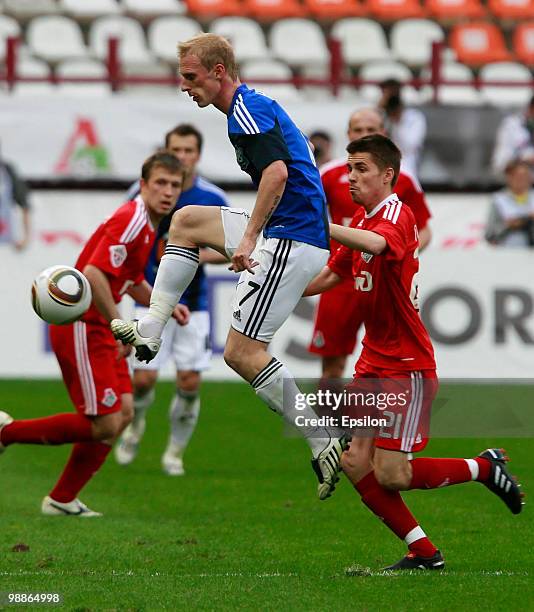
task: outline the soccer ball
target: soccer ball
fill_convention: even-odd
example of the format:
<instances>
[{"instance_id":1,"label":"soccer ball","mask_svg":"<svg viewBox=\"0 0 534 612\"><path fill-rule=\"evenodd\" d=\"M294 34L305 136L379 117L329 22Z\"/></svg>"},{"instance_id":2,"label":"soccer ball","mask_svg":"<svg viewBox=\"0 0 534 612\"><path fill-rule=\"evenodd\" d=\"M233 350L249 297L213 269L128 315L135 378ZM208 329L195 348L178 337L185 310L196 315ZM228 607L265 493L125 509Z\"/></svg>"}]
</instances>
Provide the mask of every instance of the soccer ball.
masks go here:
<instances>
[{"instance_id":1,"label":"soccer ball","mask_svg":"<svg viewBox=\"0 0 534 612\"><path fill-rule=\"evenodd\" d=\"M35 312L40 318L51 324L62 325L71 323L81 318L90 306L92 298L91 288L87 279L79 270L65 265L57 265L48 268L41 272L35 279L32 286L32 305Z\"/></svg>"}]
</instances>

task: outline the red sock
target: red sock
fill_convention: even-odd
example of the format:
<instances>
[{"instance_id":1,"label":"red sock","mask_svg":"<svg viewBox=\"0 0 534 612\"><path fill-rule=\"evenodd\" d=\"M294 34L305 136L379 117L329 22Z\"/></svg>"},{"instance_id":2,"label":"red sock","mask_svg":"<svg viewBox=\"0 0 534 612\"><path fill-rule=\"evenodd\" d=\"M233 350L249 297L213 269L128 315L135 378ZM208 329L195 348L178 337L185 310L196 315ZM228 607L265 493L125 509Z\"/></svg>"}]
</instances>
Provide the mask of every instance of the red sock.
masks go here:
<instances>
[{"instance_id":1,"label":"red sock","mask_svg":"<svg viewBox=\"0 0 534 612\"><path fill-rule=\"evenodd\" d=\"M0 442L5 446L15 443L27 444L56 445L75 442L85 442L93 440L91 420L83 415L69 413L65 413L43 418L24 420L16 420L12 423L4 427L0 433Z\"/></svg>"},{"instance_id":2,"label":"red sock","mask_svg":"<svg viewBox=\"0 0 534 612\"><path fill-rule=\"evenodd\" d=\"M70 457L61 476L49 496L56 501L66 503L71 501L76 498L79 492L92 477L97 472L104 462L111 449L110 445L100 442L88 442L74 444Z\"/></svg>"},{"instance_id":3,"label":"red sock","mask_svg":"<svg viewBox=\"0 0 534 612\"><path fill-rule=\"evenodd\" d=\"M443 487L471 481L473 477L472 469L476 470L476 466L470 462L475 462L478 467L478 476L475 480L484 480L488 478L490 463L487 459L478 457L470 460L454 458L416 458L411 461L412 471L412 478L410 489L431 489Z\"/></svg>"},{"instance_id":4,"label":"red sock","mask_svg":"<svg viewBox=\"0 0 534 612\"><path fill-rule=\"evenodd\" d=\"M405 540L411 552L419 556L430 557L438 550L427 537L404 502L399 492L385 489L377 481L374 472L370 472L354 486L360 494L365 505L376 515L401 539Z\"/></svg>"}]
</instances>

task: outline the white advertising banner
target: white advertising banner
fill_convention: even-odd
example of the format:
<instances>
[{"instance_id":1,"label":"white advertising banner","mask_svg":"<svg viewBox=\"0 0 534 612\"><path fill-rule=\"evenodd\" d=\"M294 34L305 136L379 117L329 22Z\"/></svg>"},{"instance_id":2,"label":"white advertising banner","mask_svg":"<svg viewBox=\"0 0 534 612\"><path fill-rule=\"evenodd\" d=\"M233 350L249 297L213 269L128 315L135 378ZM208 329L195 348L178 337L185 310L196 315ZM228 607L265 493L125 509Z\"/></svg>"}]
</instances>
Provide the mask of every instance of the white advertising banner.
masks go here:
<instances>
[{"instance_id":1,"label":"white advertising banner","mask_svg":"<svg viewBox=\"0 0 534 612\"><path fill-rule=\"evenodd\" d=\"M54 95L0 97L0 127L2 156L16 164L22 176L34 179L105 177L126 180L133 178L145 158L163 144L164 134L179 123L192 123L200 128L206 139L202 157L201 171L212 180L250 183L249 177L241 171L235 160L235 152L227 137L225 116L213 107L199 109L195 103L184 95L162 93L152 96L119 94L90 100ZM344 154L347 121L354 103L331 101L328 107L328 128L336 142L336 155ZM324 104L317 102L297 103L284 103L284 108L295 119L302 130L307 133L323 126Z\"/></svg>"},{"instance_id":2,"label":"white advertising banner","mask_svg":"<svg viewBox=\"0 0 534 612\"><path fill-rule=\"evenodd\" d=\"M429 329L434 343L440 376L470 378L532 377L534 360L534 252L530 250L506 250L487 247L480 240L487 203L486 196L436 196L430 198L433 215L432 226L434 234L432 245L421 257L420 288L422 316ZM84 242L100 222L120 204L122 193L41 192L34 194L32 245L20 254L6 245L0 246L0 340L0 377L41 377L58 376L59 372L53 353L49 352L45 324L33 313L30 302L30 288L33 277L48 265L73 264ZM299 377L319 376L319 363L306 352L313 324L314 299L302 301L273 341L272 352ZM208 379L236 378L223 361L221 354L230 320L230 304L236 277L223 266L211 266L209 272L212 324L212 340L215 352L212 369L205 375ZM233 205L250 207L253 202L253 193L229 194ZM349 360L346 374L350 375L355 357ZM165 374L173 374L170 365Z\"/></svg>"}]
</instances>

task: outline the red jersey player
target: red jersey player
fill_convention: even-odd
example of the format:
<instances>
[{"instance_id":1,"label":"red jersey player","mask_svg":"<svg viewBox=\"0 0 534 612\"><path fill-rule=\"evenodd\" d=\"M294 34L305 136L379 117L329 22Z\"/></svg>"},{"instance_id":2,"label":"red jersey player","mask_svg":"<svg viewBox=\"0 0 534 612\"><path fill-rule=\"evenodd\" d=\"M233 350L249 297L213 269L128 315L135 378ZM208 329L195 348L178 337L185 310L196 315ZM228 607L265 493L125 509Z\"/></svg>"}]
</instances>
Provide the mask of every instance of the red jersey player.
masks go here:
<instances>
[{"instance_id":1,"label":"red jersey player","mask_svg":"<svg viewBox=\"0 0 534 612\"><path fill-rule=\"evenodd\" d=\"M357 298L350 281L344 281L331 290L321 295L316 313L313 333L309 351L322 356L322 375L326 381L343 377L347 357L353 352L356 342L357 331L361 326L362 320ZM363 217L364 211L361 205L352 199L349 191L346 159L338 159L321 167L321 176L332 222L347 227L356 213ZM407 173L400 171L395 187L395 191L401 201L407 204L414 214L419 233L420 249L426 248L431 236L428 222L430 215L423 192L416 178ZM367 135L377 133L384 134L383 116L379 110L368 108L356 111L350 116L348 128L349 142ZM333 255L340 244L332 239L331 250Z\"/></svg>"},{"instance_id":2,"label":"red jersey player","mask_svg":"<svg viewBox=\"0 0 534 612\"><path fill-rule=\"evenodd\" d=\"M132 389L125 356L130 348L116 342L108 326L110 320L119 316L117 305L124 293L128 293L139 302L149 304L151 288L144 279L144 270L155 236L155 227L174 207L182 186L183 174L180 162L171 153L159 152L147 159L142 167L141 190L137 198L124 204L93 233L76 262L76 267L86 275L92 287L93 302L82 319L70 325L50 327L50 339L58 360L67 389L77 412L27 420L14 420L4 412L0 412L0 453L10 444L74 444L71 456L58 482L42 503L42 513L48 515L74 515L84 517L102 516L77 499L78 493L105 461L113 442L131 420L133 413ZM180 307L175 316L184 323L187 318L187 309Z\"/></svg>"},{"instance_id":3,"label":"red jersey player","mask_svg":"<svg viewBox=\"0 0 534 612\"><path fill-rule=\"evenodd\" d=\"M342 456L341 466L367 507L379 517L409 548L408 554L388 569L444 569L443 556L427 537L403 501L399 490L430 489L477 480L501 498L515 515L523 509L520 489L506 468L507 458L501 449L488 449L473 459L429 458L411 459L411 453L424 449L428 438L428 421L431 404L437 389L434 355L429 336L419 316L417 307L418 233L413 212L392 192L400 167L400 152L393 142L384 136L376 134L352 142L347 146L350 191L352 198L362 204L366 212L354 228L331 224L331 236L343 245L322 272L307 288L306 295L312 295L333 286L343 278L350 278L359 299L366 331L363 347L349 391L371 390L389 393L388 405L382 414L385 422L380 429L360 430Z\"/></svg>"}]
</instances>

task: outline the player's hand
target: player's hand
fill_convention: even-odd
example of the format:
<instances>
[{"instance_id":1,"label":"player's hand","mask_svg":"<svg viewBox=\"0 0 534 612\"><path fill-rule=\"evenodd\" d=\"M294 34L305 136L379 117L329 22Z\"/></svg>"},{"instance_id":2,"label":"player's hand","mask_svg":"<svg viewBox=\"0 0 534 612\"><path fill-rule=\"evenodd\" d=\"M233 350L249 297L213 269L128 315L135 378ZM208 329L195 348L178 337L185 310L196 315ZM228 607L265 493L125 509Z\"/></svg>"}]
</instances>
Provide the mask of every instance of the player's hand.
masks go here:
<instances>
[{"instance_id":1,"label":"player's hand","mask_svg":"<svg viewBox=\"0 0 534 612\"><path fill-rule=\"evenodd\" d=\"M117 349L117 361L121 360L120 359L128 357L129 356L131 352L133 347L131 345L127 344L126 345L121 342L123 341L118 340L116 341Z\"/></svg>"},{"instance_id":2,"label":"player's hand","mask_svg":"<svg viewBox=\"0 0 534 612\"><path fill-rule=\"evenodd\" d=\"M189 309L186 305L182 304L178 304L175 308L173 312L172 316L177 322L180 326L184 326L188 324L190 320L190 316L191 314Z\"/></svg>"},{"instance_id":3,"label":"player's hand","mask_svg":"<svg viewBox=\"0 0 534 612\"><path fill-rule=\"evenodd\" d=\"M231 264L228 269L237 273L246 270L253 274L254 274L253 268L260 264L257 262L250 258L250 256L256 246L256 241L244 236L231 259Z\"/></svg>"}]
</instances>

